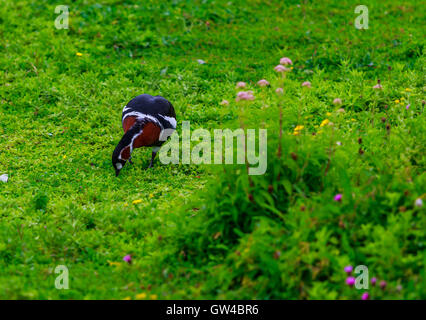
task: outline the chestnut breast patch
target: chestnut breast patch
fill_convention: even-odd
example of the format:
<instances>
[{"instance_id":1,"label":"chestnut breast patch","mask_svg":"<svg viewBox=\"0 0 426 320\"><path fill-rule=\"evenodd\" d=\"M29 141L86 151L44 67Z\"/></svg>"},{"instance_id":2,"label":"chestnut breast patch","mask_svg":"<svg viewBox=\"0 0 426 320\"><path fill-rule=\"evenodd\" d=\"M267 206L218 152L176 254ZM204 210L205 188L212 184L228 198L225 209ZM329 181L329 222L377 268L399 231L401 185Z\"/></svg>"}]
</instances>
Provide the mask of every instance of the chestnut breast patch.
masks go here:
<instances>
[{"instance_id":1,"label":"chestnut breast patch","mask_svg":"<svg viewBox=\"0 0 426 320\"><path fill-rule=\"evenodd\" d=\"M126 147L122 150L120 154L120 158L123 160L128 160L130 157L130 147L128 146Z\"/></svg>"},{"instance_id":2,"label":"chestnut breast patch","mask_svg":"<svg viewBox=\"0 0 426 320\"><path fill-rule=\"evenodd\" d=\"M136 117L129 116L124 119L123 124L122 122L124 132L126 132L133 126L136 121Z\"/></svg>"},{"instance_id":3,"label":"chestnut breast patch","mask_svg":"<svg viewBox=\"0 0 426 320\"><path fill-rule=\"evenodd\" d=\"M133 148L138 148L144 146L150 146L158 142L160 136L161 128L153 123L149 122L143 127L142 134L141 134L135 139L133 144Z\"/></svg>"}]
</instances>

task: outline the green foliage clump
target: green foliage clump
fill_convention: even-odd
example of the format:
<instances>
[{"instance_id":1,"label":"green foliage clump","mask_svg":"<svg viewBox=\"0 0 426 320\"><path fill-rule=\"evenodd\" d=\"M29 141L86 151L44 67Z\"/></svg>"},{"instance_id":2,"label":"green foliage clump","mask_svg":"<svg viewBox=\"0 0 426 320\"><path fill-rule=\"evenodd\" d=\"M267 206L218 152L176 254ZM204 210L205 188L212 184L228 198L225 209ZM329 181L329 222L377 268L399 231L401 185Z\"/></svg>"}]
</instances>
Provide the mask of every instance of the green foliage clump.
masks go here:
<instances>
[{"instance_id":1,"label":"green foliage clump","mask_svg":"<svg viewBox=\"0 0 426 320\"><path fill-rule=\"evenodd\" d=\"M321 106L321 94L330 84L321 79L310 89L301 88L289 72L285 79L269 74L267 78L272 80L270 88L251 88L257 98L253 101L233 103L244 127L258 126L260 114L266 109L271 119L260 125L275 133L268 137L268 168L265 175L251 176L247 174L249 165L219 167L215 172L216 179L210 184L200 200L195 213L179 223L178 232L170 237L177 240L176 252L167 263L174 264L174 257L180 253L181 262L176 265L189 270L202 270L199 295L229 299L296 299L359 299L362 292L346 285L344 267L348 265L366 265L370 275L388 283L384 290L370 284L370 297L374 299L420 298L425 296L424 275L424 248L426 220L423 207L415 203L423 196L425 182L423 146L418 144L425 132L422 102L411 94L411 90L402 89L403 95L410 94L411 109L402 107L391 100L388 89L377 91L364 85L362 90L369 99L370 106L360 110L348 104L316 109L316 120L310 105ZM284 87L287 94L281 95L273 92L276 87ZM344 85L350 89L355 83L353 79ZM379 101L383 101L388 105L382 109Z\"/></svg>"},{"instance_id":2,"label":"green foliage clump","mask_svg":"<svg viewBox=\"0 0 426 320\"><path fill-rule=\"evenodd\" d=\"M204 280L200 295L228 299L293 299L298 298L321 299L359 299L362 293L345 285L345 265L366 265L369 269L370 280L373 276L388 283L386 291L371 286L370 296L375 299L388 298L424 298L424 248L426 220L423 209L414 204L425 183L425 176L420 167L400 163L406 170L394 166L392 170L382 171L380 167L389 156L385 146L372 146L363 154L358 153L357 142L344 139L341 146L336 144L337 129L328 129L320 141L312 135L298 137L298 141L286 135L280 142L273 138L268 141L268 173L263 176L248 176L245 166L236 167L232 166L217 171L218 179L210 184L194 215L180 223L177 234L172 237L178 241L176 255L180 252L182 265L190 265L190 270L201 268L204 272ZM341 202L334 200L334 195L343 194ZM386 129L382 128L383 139L387 136ZM281 143L282 155L277 155ZM405 176L407 171L411 172L410 177ZM418 121L413 126L421 125Z\"/></svg>"}]
</instances>

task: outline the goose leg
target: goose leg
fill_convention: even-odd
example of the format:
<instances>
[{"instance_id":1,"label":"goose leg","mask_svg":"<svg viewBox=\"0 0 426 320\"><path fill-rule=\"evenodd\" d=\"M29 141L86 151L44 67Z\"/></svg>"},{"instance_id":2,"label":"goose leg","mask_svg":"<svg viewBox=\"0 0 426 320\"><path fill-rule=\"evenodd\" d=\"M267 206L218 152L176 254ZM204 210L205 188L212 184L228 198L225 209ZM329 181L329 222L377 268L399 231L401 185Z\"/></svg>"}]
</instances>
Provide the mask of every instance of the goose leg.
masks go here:
<instances>
[{"instance_id":1,"label":"goose leg","mask_svg":"<svg viewBox=\"0 0 426 320\"><path fill-rule=\"evenodd\" d=\"M153 167L153 163L157 153L160 148L161 147L153 147L152 150L152 155L150 163L148 167L148 168L152 168Z\"/></svg>"}]
</instances>

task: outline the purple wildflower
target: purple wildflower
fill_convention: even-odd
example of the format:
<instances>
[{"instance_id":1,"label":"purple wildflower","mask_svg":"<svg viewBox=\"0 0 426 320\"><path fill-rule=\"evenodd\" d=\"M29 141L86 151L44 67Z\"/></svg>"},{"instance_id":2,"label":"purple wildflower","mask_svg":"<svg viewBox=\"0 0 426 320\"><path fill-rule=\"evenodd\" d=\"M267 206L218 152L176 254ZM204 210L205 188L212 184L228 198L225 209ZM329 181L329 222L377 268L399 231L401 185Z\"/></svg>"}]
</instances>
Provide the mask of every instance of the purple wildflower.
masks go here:
<instances>
[{"instance_id":1,"label":"purple wildflower","mask_svg":"<svg viewBox=\"0 0 426 320\"><path fill-rule=\"evenodd\" d=\"M130 264L132 260L131 256L129 255L127 255L123 257L123 261L124 261Z\"/></svg>"},{"instance_id":2,"label":"purple wildflower","mask_svg":"<svg viewBox=\"0 0 426 320\"><path fill-rule=\"evenodd\" d=\"M334 201L340 202L342 199L342 194L336 194L334 197Z\"/></svg>"},{"instance_id":3,"label":"purple wildflower","mask_svg":"<svg viewBox=\"0 0 426 320\"><path fill-rule=\"evenodd\" d=\"M352 273L353 269L354 268L350 265L349 265L345 267L344 270L345 272L349 274Z\"/></svg>"},{"instance_id":4,"label":"purple wildflower","mask_svg":"<svg viewBox=\"0 0 426 320\"><path fill-rule=\"evenodd\" d=\"M342 100L340 98L336 98L333 100L333 104L338 105L342 105Z\"/></svg>"},{"instance_id":5,"label":"purple wildflower","mask_svg":"<svg viewBox=\"0 0 426 320\"><path fill-rule=\"evenodd\" d=\"M346 279L346 284L350 286L353 286L355 283L355 278L351 276Z\"/></svg>"},{"instance_id":6,"label":"purple wildflower","mask_svg":"<svg viewBox=\"0 0 426 320\"><path fill-rule=\"evenodd\" d=\"M288 57L284 57L280 59L280 64L283 65L291 65L292 63L291 59L288 58Z\"/></svg>"}]
</instances>

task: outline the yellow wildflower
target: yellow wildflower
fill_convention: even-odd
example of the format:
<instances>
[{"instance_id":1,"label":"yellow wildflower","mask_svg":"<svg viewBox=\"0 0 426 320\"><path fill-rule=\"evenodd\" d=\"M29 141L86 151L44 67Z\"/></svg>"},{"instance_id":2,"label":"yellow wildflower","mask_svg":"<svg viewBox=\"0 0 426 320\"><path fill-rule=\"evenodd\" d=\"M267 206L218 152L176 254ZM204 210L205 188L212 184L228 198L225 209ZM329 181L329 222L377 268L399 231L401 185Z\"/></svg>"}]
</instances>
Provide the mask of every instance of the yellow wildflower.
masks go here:
<instances>
[{"instance_id":1,"label":"yellow wildflower","mask_svg":"<svg viewBox=\"0 0 426 320\"><path fill-rule=\"evenodd\" d=\"M158 295L154 294L152 294L151 296L150 294L150 299L153 300L154 300L158 299Z\"/></svg>"},{"instance_id":2,"label":"yellow wildflower","mask_svg":"<svg viewBox=\"0 0 426 320\"><path fill-rule=\"evenodd\" d=\"M242 285L245 286L246 286L250 285L251 281L250 280L247 276L244 276L242 281Z\"/></svg>"},{"instance_id":3,"label":"yellow wildflower","mask_svg":"<svg viewBox=\"0 0 426 320\"><path fill-rule=\"evenodd\" d=\"M151 192L149 195L149 198L153 198L154 196Z\"/></svg>"},{"instance_id":4,"label":"yellow wildflower","mask_svg":"<svg viewBox=\"0 0 426 320\"><path fill-rule=\"evenodd\" d=\"M79 52L77 52L76 55L81 57L82 55L83 57L83 54Z\"/></svg>"},{"instance_id":5,"label":"yellow wildflower","mask_svg":"<svg viewBox=\"0 0 426 320\"><path fill-rule=\"evenodd\" d=\"M119 266L122 264L119 262L108 261L109 265L112 266Z\"/></svg>"},{"instance_id":6,"label":"yellow wildflower","mask_svg":"<svg viewBox=\"0 0 426 320\"><path fill-rule=\"evenodd\" d=\"M123 300L131 300L131 297L128 296L128 297L123 298Z\"/></svg>"},{"instance_id":7,"label":"yellow wildflower","mask_svg":"<svg viewBox=\"0 0 426 320\"><path fill-rule=\"evenodd\" d=\"M67 156L65 155L64 154L63 159L66 159Z\"/></svg>"},{"instance_id":8,"label":"yellow wildflower","mask_svg":"<svg viewBox=\"0 0 426 320\"><path fill-rule=\"evenodd\" d=\"M128 207L128 203L124 203L124 207Z\"/></svg>"},{"instance_id":9,"label":"yellow wildflower","mask_svg":"<svg viewBox=\"0 0 426 320\"><path fill-rule=\"evenodd\" d=\"M140 203L143 201L140 199L136 199L138 200L135 200L131 203L135 205Z\"/></svg>"},{"instance_id":10,"label":"yellow wildflower","mask_svg":"<svg viewBox=\"0 0 426 320\"><path fill-rule=\"evenodd\" d=\"M331 116L333 114L329 112L326 113L327 116Z\"/></svg>"},{"instance_id":11,"label":"yellow wildflower","mask_svg":"<svg viewBox=\"0 0 426 320\"><path fill-rule=\"evenodd\" d=\"M299 135L301 130L305 127L302 125L297 125L294 129L293 135Z\"/></svg>"},{"instance_id":12,"label":"yellow wildflower","mask_svg":"<svg viewBox=\"0 0 426 320\"><path fill-rule=\"evenodd\" d=\"M400 100L398 99L396 100L395 101L396 104L400 103Z\"/></svg>"},{"instance_id":13,"label":"yellow wildflower","mask_svg":"<svg viewBox=\"0 0 426 320\"><path fill-rule=\"evenodd\" d=\"M405 91L410 92L413 90L409 88L406 88Z\"/></svg>"},{"instance_id":14,"label":"yellow wildflower","mask_svg":"<svg viewBox=\"0 0 426 320\"><path fill-rule=\"evenodd\" d=\"M146 293L141 293L136 295L136 299L144 299L148 296L147 295Z\"/></svg>"},{"instance_id":15,"label":"yellow wildflower","mask_svg":"<svg viewBox=\"0 0 426 320\"><path fill-rule=\"evenodd\" d=\"M320 127L322 127L326 125L330 122L328 119L325 119L325 121L324 119L320 125Z\"/></svg>"},{"instance_id":16,"label":"yellow wildflower","mask_svg":"<svg viewBox=\"0 0 426 320\"><path fill-rule=\"evenodd\" d=\"M356 120L357 119L351 118L351 121L355 122Z\"/></svg>"}]
</instances>

